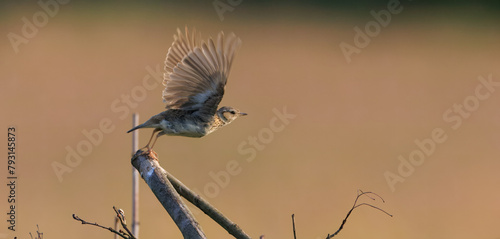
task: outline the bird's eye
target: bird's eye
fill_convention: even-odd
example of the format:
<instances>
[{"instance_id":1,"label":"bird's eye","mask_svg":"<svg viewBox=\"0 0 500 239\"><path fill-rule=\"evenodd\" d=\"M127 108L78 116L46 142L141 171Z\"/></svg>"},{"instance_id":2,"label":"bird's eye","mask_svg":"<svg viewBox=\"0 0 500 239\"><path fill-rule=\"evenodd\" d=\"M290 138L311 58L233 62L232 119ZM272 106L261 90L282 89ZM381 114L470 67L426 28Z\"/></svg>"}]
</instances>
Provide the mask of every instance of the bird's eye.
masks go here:
<instances>
[{"instance_id":1,"label":"bird's eye","mask_svg":"<svg viewBox=\"0 0 500 239\"><path fill-rule=\"evenodd\" d=\"M235 114L237 112L233 111L230 111L231 114Z\"/></svg>"}]
</instances>

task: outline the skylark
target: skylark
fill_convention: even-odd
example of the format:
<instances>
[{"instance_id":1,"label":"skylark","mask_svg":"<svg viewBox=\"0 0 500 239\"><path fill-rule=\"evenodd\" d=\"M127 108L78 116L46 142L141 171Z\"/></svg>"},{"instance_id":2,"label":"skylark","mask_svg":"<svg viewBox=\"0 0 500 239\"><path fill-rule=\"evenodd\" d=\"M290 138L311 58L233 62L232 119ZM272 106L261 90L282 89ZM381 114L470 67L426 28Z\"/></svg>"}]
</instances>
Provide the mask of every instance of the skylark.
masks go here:
<instances>
[{"instance_id":1,"label":"skylark","mask_svg":"<svg viewBox=\"0 0 500 239\"><path fill-rule=\"evenodd\" d=\"M235 53L241 44L241 40L232 33L225 37L223 32L219 33L215 42L211 37L205 42L200 40L201 36L194 31L188 32L187 27L184 34L177 28L177 35L174 35L174 41L168 52L165 62L165 66L163 100L166 104L167 110L153 116L145 122L131 129L126 133L142 128L154 128L152 135L145 148L151 153L157 138L163 135L174 135L190 137L203 137L232 122L237 118L246 114L234 108L225 106L216 110L223 96L225 87ZM159 132L155 139L154 134Z\"/></svg>"}]
</instances>

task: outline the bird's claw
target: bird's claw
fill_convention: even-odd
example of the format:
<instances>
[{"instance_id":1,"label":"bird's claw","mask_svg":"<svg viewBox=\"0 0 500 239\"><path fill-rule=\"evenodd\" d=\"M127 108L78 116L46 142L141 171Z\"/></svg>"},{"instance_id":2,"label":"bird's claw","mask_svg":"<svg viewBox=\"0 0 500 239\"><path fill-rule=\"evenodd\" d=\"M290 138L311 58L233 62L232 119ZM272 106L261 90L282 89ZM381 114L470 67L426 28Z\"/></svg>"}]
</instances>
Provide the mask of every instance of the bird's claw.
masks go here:
<instances>
[{"instance_id":1,"label":"bird's claw","mask_svg":"<svg viewBox=\"0 0 500 239\"><path fill-rule=\"evenodd\" d=\"M157 153L150 148L149 147L145 147L140 149L141 153L139 154L148 156L153 159L158 160L158 156Z\"/></svg>"},{"instance_id":2,"label":"bird's claw","mask_svg":"<svg viewBox=\"0 0 500 239\"><path fill-rule=\"evenodd\" d=\"M148 154L150 157L158 161L158 156L156 152L152 150L150 150Z\"/></svg>"}]
</instances>

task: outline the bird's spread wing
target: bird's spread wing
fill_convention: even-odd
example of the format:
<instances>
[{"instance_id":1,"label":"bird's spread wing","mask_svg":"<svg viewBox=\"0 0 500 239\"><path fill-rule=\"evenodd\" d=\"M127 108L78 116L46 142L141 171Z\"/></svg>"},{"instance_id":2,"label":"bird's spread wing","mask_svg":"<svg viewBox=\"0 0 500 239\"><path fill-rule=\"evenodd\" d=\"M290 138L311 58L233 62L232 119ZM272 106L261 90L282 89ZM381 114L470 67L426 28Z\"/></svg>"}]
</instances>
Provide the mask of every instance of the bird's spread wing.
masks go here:
<instances>
[{"instance_id":1,"label":"bird's spread wing","mask_svg":"<svg viewBox=\"0 0 500 239\"><path fill-rule=\"evenodd\" d=\"M195 31L189 33L187 29L183 34L178 28L177 35L174 35L174 41L168 52L165 64L165 74L163 83L165 87L163 94L163 98L167 109L175 109L192 110L201 116L207 114L211 115L215 114L217 107L223 96L226 83L235 52L242 41L233 34L225 37L223 32L219 33L215 43L211 37L206 43L200 40L200 35L196 35Z\"/></svg>"}]
</instances>

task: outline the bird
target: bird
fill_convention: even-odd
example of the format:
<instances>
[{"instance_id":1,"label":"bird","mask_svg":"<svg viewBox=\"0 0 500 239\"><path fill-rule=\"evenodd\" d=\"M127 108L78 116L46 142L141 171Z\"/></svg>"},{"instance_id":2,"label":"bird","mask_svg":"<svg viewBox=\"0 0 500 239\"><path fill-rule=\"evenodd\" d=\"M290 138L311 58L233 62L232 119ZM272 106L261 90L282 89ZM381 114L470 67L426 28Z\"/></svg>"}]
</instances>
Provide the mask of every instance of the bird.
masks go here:
<instances>
[{"instance_id":1,"label":"bird","mask_svg":"<svg viewBox=\"0 0 500 239\"><path fill-rule=\"evenodd\" d=\"M174 41L168 51L164 66L165 70L163 84L165 88L162 95L166 110L152 117L145 122L130 129L127 133L144 128L154 128L153 132L146 146L142 148L149 154L154 146L158 138L163 135L193 137L199 138L205 136L247 114L242 112L235 108L227 106L217 108L224 95L225 88L235 53L241 44L241 40L232 33L227 36L221 31L215 41L210 37L206 42L201 40L201 34L197 34L195 28L190 32L186 26L184 34L179 28L174 36ZM157 133L156 138L153 136Z\"/></svg>"}]
</instances>

